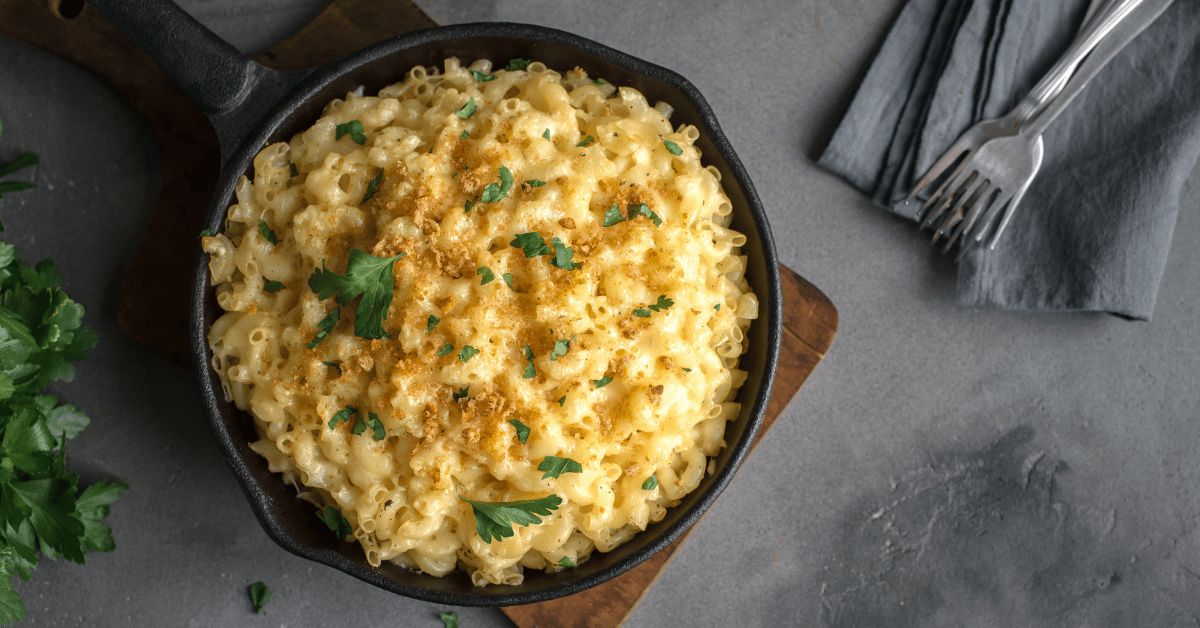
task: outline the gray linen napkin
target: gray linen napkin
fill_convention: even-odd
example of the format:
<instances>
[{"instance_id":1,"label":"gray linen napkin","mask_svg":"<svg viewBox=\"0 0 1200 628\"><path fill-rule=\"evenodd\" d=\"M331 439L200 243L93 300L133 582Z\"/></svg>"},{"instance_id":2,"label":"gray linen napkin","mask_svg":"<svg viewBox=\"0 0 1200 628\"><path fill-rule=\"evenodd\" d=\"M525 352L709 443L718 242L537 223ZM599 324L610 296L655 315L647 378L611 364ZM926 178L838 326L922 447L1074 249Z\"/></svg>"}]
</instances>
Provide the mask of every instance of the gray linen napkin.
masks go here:
<instances>
[{"instance_id":1,"label":"gray linen napkin","mask_svg":"<svg viewBox=\"0 0 1200 628\"><path fill-rule=\"evenodd\" d=\"M975 246L959 263L955 298L959 303L1028 310L1105 311L1133 319L1150 320L1179 207L1180 189L1200 156L1200 0L1179 0L1108 64L1044 134L1045 156L1041 170L994 250ZM855 96L818 165L842 177L891 212L915 219L920 203L904 204L911 186L967 127L981 119L1002 116L1018 103L1066 49L1082 22L1089 0L909 0L863 78Z\"/></svg>"}]
</instances>

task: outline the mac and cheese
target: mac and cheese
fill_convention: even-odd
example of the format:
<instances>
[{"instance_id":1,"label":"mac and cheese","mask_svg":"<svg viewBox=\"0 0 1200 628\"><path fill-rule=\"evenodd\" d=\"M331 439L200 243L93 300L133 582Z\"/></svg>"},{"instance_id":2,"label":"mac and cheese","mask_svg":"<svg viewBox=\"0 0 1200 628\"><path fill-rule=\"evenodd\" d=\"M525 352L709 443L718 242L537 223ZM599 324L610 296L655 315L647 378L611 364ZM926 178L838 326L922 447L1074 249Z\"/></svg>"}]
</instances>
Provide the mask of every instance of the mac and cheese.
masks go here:
<instances>
[{"instance_id":1,"label":"mac and cheese","mask_svg":"<svg viewBox=\"0 0 1200 628\"><path fill-rule=\"evenodd\" d=\"M695 126L671 127L667 104L650 105L638 91L591 79L580 69L561 74L535 62L495 71L485 59L466 66L451 57L442 69L418 67L374 97L353 94L329 104L316 124L288 142L268 146L255 158L254 179L242 178L222 233L203 239L218 303L225 311L208 332L213 365L230 400L253 415L261 437L251 446L314 503L339 510L372 565L390 561L439 576L464 568L476 584L521 582L524 569L558 570L611 549L643 530L697 485L722 446L726 421L739 415L734 392L747 378L737 366L758 302L743 276L745 236L728 228L731 207L714 168L702 166ZM352 278L351 250L394 262L380 271L390 304L368 288L357 311L347 298L321 300L309 279L326 272ZM512 536L482 540L471 503L537 500L553 495L562 503L538 524L512 526ZM381 309L381 338L356 336L356 328L369 314L368 299ZM537 467L566 458L582 469L545 473Z\"/></svg>"}]
</instances>

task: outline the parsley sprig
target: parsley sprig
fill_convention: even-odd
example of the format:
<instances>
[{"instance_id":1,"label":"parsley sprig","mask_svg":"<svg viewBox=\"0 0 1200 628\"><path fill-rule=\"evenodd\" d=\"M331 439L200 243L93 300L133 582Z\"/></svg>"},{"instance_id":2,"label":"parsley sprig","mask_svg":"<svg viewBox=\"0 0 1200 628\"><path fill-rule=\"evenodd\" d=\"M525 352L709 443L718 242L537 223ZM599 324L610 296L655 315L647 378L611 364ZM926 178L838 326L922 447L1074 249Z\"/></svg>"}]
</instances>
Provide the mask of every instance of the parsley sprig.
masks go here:
<instances>
[{"instance_id":1,"label":"parsley sprig","mask_svg":"<svg viewBox=\"0 0 1200 628\"><path fill-rule=\"evenodd\" d=\"M83 358L99 338L91 328L82 325L83 308L61 291L61 276L53 262L45 261L33 268L22 265L13 245L0 241L0 430L4 431L0 443L0 622L9 625L23 620L26 607L12 587L11 579L18 575L28 582L41 554L49 558L66 558L82 564L88 551L111 551L115 548L110 529L102 523L115 499L129 487L125 483L100 481L79 490L79 475L65 470L66 442L80 433L91 421L72 405L60 404L55 396L41 394L43 388L55 380L70 381L74 376L72 362Z\"/></svg>"},{"instance_id":2,"label":"parsley sprig","mask_svg":"<svg viewBox=\"0 0 1200 628\"><path fill-rule=\"evenodd\" d=\"M581 473L583 470L581 463L569 458L553 456L546 456L539 465L537 469L544 472L542 479L557 478L564 473Z\"/></svg>"},{"instance_id":3,"label":"parsley sprig","mask_svg":"<svg viewBox=\"0 0 1200 628\"><path fill-rule=\"evenodd\" d=\"M355 335L363 338L376 339L389 337L382 327L382 321L386 319L388 309L392 301L394 285L393 264L406 253L402 253L390 258L379 258L357 249L351 249L345 275L340 275L327 269L324 264L309 277L308 285L321 301L335 295L338 306L344 306L355 298L362 297L359 305L355 311Z\"/></svg>"},{"instance_id":4,"label":"parsley sprig","mask_svg":"<svg viewBox=\"0 0 1200 628\"><path fill-rule=\"evenodd\" d=\"M513 525L534 525L542 523L540 516L547 516L561 505L562 500L558 495L552 494L539 499L504 502L489 502L472 500L459 496L462 501L469 503L472 507L478 533L483 541L489 543L494 539L502 539L514 536Z\"/></svg>"},{"instance_id":5,"label":"parsley sprig","mask_svg":"<svg viewBox=\"0 0 1200 628\"><path fill-rule=\"evenodd\" d=\"M340 139L349 133L353 142L360 145L364 145L366 141L365 130L362 124L359 120L355 119L343 124L336 125L335 130L335 140Z\"/></svg>"}]
</instances>

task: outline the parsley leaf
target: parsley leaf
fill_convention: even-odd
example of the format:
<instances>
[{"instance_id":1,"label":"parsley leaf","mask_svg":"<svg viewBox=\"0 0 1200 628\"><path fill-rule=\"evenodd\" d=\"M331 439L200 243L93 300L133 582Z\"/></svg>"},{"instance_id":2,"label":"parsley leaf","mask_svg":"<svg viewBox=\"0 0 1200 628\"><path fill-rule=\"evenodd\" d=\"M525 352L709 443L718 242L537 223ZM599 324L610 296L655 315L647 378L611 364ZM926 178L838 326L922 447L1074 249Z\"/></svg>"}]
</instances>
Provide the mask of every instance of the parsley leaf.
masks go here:
<instances>
[{"instance_id":1,"label":"parsley leaf","mask_svg":"<svg viewBox=\"0 0 1200 628\"><path fill-rule=\"evenodd\" d=\"M666 149L672 154L678 156L682 154L682 150L680 146L676 143L672 141L664 139L663 143Z\"/></svg>"},{"instance_id":2,"label":"parsley leaf","mask_svg":"<svg viewBox=\"0 0 1200 628\"><path fill-rule=\"evenodd\" d=\"M557 400L560 407L563 407L564 403L565 403L566 395L564 395Z\"/></svg>"},{"instance_id":3,"label":"parsley leaf","mask_svg":"<svg viewBox=\"0 0 1200 628\"><path fill-rule=\"evenodd\" d=\"M651 315L651 311L647 309L633 309L632 313L636 316L644 318L649 318Z\"/></svg>"},{"instance_id":4,"label":"parsley leaf","mask_svg":"<svg viewBox=\"0 0 1200 628\"><path fill-rule=\"evenodd\" d=\"M282 282L271 280L265 280L263 289L267 292L274 294L283 288L285 286Z\"/></svg>"},{"instance_id":5,"label":"parsley leaf","mask_svg":"<svg viewBox=\"0 0 1200 628\"><path fill-rule=\"evenodd\" d=\"M444 624L444 628L459 628L459 616L458 612L454 612L450 613L442 613L438 616Z\"/></svg>"},{"instance_id":6,"label":"parsley leaf","mask_svg":"<svg viewBox=\"0 0 1200 628\"><path fill-rule=\"evenodd\" d=\"M376 177L369 182L363 198L360 202L360 205L365 203L375 195L384 175L384 170L382 167Z\"/></svg>"},{"instance_id":7,"label":"parsley leaf","mask_svg":"<svg viewBox=\"0 0 1200 628\"><path fill-rule=\"evenodd\" d=\"M455 401L468 397L469 391L470 386L468 386L460 389L456 392L452 393L452 399Z\"/></svg>"},{"instance_id":8,"label":"parsley leaf","mask_svg":"<svg viewBox=\"0 0 1200 628\"><path fill-rule=\"evenodd\" d=\"M571 261L574 253L573 248L567 247L564 244L558 237L553 237L552 242L554 250L554 256L550 263L559 268L566 270L576 270L581 268L581 264Z\"/></svg>"},{"instance_id":9,"label":"parsley leaf","mask_svg":"<svg viewBox=\"0 0 1200 628\"><path fill-rule=\"evenodd\" d=\"M200 237L202 238L207 237L211 237L214 235L212 230L208 228L204 228L200 233Z\"/></svg>"},{"instance_id":10,"label":"parsley leaf","mask_svg":"<svg viewBox=\"0 0 1200 628\"><path fill-rule=\"evenodd\" d=\"M513 287L513 275L510 273L503 273L502 277L510 289L514 288Z\"/></svg>"},{"instance_id":11,"label":"parsley leaf","mask_svg":"<svg viewBox=\"0 0 1200 628\"><path fill-rule=\"evenodd\" d=\"M464 130L460 136L460 139L466 140L469 136L469 132L465 130ZM456 173L451 173L455 175L458 173L454 172Z\"/></svg>"},{"instance_id":12,"label":"parsley leaf","mask_svg":"<svg viewBox=\"0 0 1200 628\"><path fill-rule=\"evenodd\" d=\"M506 68L509 71L519 71L526 70L532 61L519 58L515 58L510 60Z\"/></svg>"},{"instance_id":13,"label":"parsley leaf","mask_svg":"<svg viewBox=\"0 0 1200 628\"><path fill-rule=\"evenodd\" d=\"M467 201L464 205L464 213L468 213L474 205L478 203L479 199L475 198L476 199L471 199Z\"/></svg>"},{"instance_id":14,"label":"parsley leaf","mask_svg":"<svg viewBox=\"0 0 1200 628\"><path fill-rule=\"evenodd\" d=\"M289 166L290 176L293 177L299 176L300 174L296 165L294 162L289 162Z\"/></svg>"},{"instance_id":15,"label":"parsley leaf","mask_svg":"<svg viewBox=\"0 0 1200 628\"><path fill-rule=\"evenodd\" d=\"M438 356L444 356L452 352L453 346L451 343L447 342L437 353Z\"/></svg>"},{"instance_id":16,"label":"parsley leaf","mask_svg":"<svg viewBox=\"0 0 1200 628\"><path fill-rule=\"evenodd\" d=\"M256 614L261 614L266 604L272 600L272 592L261 580L250 585L249 590L249 594Z\"/></svg>"},{"instance_id":17,"label":"parsley leaf","mask_svg":"<svg viewBox=\"0 0 1200 628\"><path fill-rule=\"evenodd\" d=\"M572 339L565 339L556 341L551 356L551 361L557 361L559 357L565 356L570 348L570 342L575 338L573 335Z\"/></svg>"},{"instance_id":18,"label":"parsley leaf","mask_svg":"<svg viewBox=\"0 0 1200 628\"><path fill-rule=\"evenodd\" d=\"M376 441L380 441L384 439L386 435L386 430L376 413L368 412L368 419L366 423L372 430L372 438Z\"/></svg>"},{"instance_id":19,"label":"parsley leaf","mask_svg":"<svg viewBox=\"0 0 1200 628\"><path fill-rule=\"evenodd\" d=\"M528 379L536 378L537 374L534 362L534 357L530 345L525 345L525 356L528 364L523 374L523 378Z\"/></svg>"},{"instance_id":20,"label":"parsley leaf","mask_svg":"<svg viewBox=\"0 0 1200 628\"><path fill-rule=\"evenodd\" d=\"M498 185L495 183L490 183L486 186L480 198L481 202L488 203L495 202L507 197L514 181L511 171L502 164L499 168L499 177L502 182Z\"/></svg>"},{"instance_id":21,"label":"parsley leaf","mask_svg":"<svg viewBox=\"0 0 1200 628\"><path fill-rule=\"evenodd\" d=\"M607 81L606 83L605 81L600 79L597 79L593 81L594 84L600 86L607 85Z\"/></svg>"},{"instance_id":22,"label":"parsley leaf","mask_svg":"<svg viewBox=\"0 0 1200 628\"><path fill-rule=\"evenodd\" d=\"M541 479L557 478L564 473L581 473L583 469L580 463L572 459L553 456L546 456L539 465L537 469L545 472Z\"/></svg>"},{"instance_id":23,"label":"parsley leaf","mask_svg":"<svg viewBox=\"0 0 1200 628\"><path fill-rule=\"evenodd\" d=\"M629 206L629 218L631 219L639 215L644 216L652 221L656 226L660 226L663 220L655 212L651 211L647 205L643 203L644 204L632 205Z\"/></svg>"},{"instance_id":24,"label":"parsley leaf","mask_svg":"<svg viewBox=\"0 0 1200 628\"><path fill-rule=\"evenodd\" d=\"M366 142L365 129L359 120L356 119L344 124L340 124L335 127L335 141L348 134L350 135L353 142L362 146Z\"/></svg>"},{"instance_id":25,"label":"parsley leaf","mask_svg":"<svg viewBox=\"0 0 1200 628\"><path fill-rule=\"evenodd\" d=\"M658 481L656 475L652 475L643 482L641 488L644 490L654 490L658 485Z\"/></svg>"},{"instance_id":26,"label":"parsley leaf","mask_svg":"<svg viewBox=\"0 0 1200 628\"><path fill-rule=\"evenodd\" d=\"M0 177L5 177L25 168L32 166L38 163L38 157L31 153L26 152L21 154L18 158L6 165L0 167ZM30 189L37 187L33 184L16 181L5 181L0 183L0 198L3 198L2 194Z\"/></svg>"},{"instance_id":27,"label":"parsley leaf","mask_svg":"<svg viewBox=\"0 0 1200 628\"><path fill-rule=\"evenodd\" d=\"M664 295L660 295L656 303L648 306L652 311L658 312L669 308L674 305L674 301L668 298Z\"/></svg>"},{"instance_id":28,"label":"parsley leaf","mask_svg":"<svg viewBox=\"0 0 1200 628\"><path fill-rule=\"evenodd\" d=\"M260 219L258 226L258 233L273 245L278 245L277 235L272 231L264 220Z\"/></svg>"},{"instance_id":29,"label":"parsley leaf","mask_svg":"<svg viewBox=\"0 0 1200 628\"><path fill-rule=\"evenodd\" d=\"M603 224L604 227L609 227L622 222L626 219L622 214L618 205L614 204L606 211Z\"/></svg>"},{"instance_id":30,"label":"parsley leaf","mask_svg":"<svg viewBox=\"0 0 1200 628\"><path fill-rule=\"evenodd\" d=\"M542 137L548 141L550 141L551 140L550 135L550 131L547 127L542 135Z\"/></svg>"},{"instance_id":31,"label":"parsley leaf","mask_svg":"<svg viewBox=\"0 0 1200 628\"><path fill-rule=\"evenodd\" d=\"M546 182L536 179L532 179L524 182L525 185L531 188L537 188L546 185Z\"/></svg>"},{"instance_id":32,"label":"parsley leaf","mask_svg":"<svg viewBox=\"0 0 1200 628\"><path fill-rule=\"evenodd\" d=\"M323 340L327 337L328 333L330 333L340 319L340 307L335 307L328 316L317 323L318 331L314 340L308 343L307 348L312 349Z\"/></svg>"},{"instance_id":33,"label":"parsley leaf","mask_svg":"<svg viewBox=\"0 0 1200 628\"><path fill-rule=\"evenodd\" d=\"M459 355L461 362L466 363L473 357L481 351L470 345L465 345L461 351Z\"/></svg>"},{"instance_id":34,"label":"parsley leaf","mask_svg":"<svg viewBox=\"0 0 1200 628\"><path fill-rule=\"evenodd\" d=\"M308 285L321 301L335 295L338 305L345 305L354 298L362 297L356 310L355 335L363 338L376 339L389 337L381 327L392 301L394 285L393 264L406 253L401 253L391 258L378 258L355 248L350 250L345 276L329 271L322 262L322 268L315 270L308 280Z\"/></svg>"},{"instance_id":35,"label":"parsley leaf","mask_svg":"<svg viewBox=\"0 0 1200 628\"><path fill-rule=\"evenodd\" d=\"M473 70L468 71L477 82L486 82L491 81L496 79L498 77L495 75L489 74Z\"/></svg>"},{"instance_id":36,"label":"parsley leaf","mask_svg":"<svg viewBox=\"0 0 1200 628\"><path fill-rule=\"evenodd\" d=\"M601 388L608 384L612 381L612 377L606 376L601 379L597 380L592 380L596 388Z\"/></svg>"},{"instance_id":37,"label":"parsley leaf","mask_svg":"<svg viewBox=\"0 0 1200 628\"><path fill-rule=\"evenodd\" d=\"M322 519L330 530L334 532L341 540L353 534L353 529L337 507L332 506L328 506L323 510Z\"/></svg>"},{"instance_id":38,"label":"parsley leaf","mask_svg":"<svg viewBox=\"0 0 1200 628\"><path fill-rule=\"evenodd\" d=\"M334 414L328 422L328 427L333 430L338 424L348 422L351 417L357 415L357 410L352 406L345 406L343 409Z\"/></svg>"},{"instance_id":39,"label":"parsley leaf","mask_svg":"<svg viewBox=\"0 0 1200 628\"><path fill-rule=\"evenodd\" d=\"M484 266L477 267L477 274L482 277L481 285L485 285L489 283L495 279L494 273L488 267Z\"/></svg>"},{"instance_id":40,"label":"parsley leaf","mask_svg":"<svg viewBox=\"0 0 1200 628\"><path fill-rule=\"evenodd\" d=\"M462 501L469 503L472 507L478 533L483 541L490 543L493 538L498 539L508 538L515 535L511 525L535 525L543 522L538 515L547 516L561 505L562 500L558 495L552 494L539 499L508 502L488 502L472 500L459 496Z\"/></svg>"},{"instance_id":41,"label":"parsley leaf","mask_svg":"<svg viewBox=\"0 0 1200 628\"><path fill-rule=\"evenodd\" d=\"M562 567L566 568L575 567L577 566L569 557L563 556L558 562L557 564Z\"/></svg>"},{"instance_id":42,"label":"parsley leaf","mask_svg":"<svg viewBox=\"0 0 1200 628\"><path fill-rule=\"evenodd\" d=\"M590 145L595 142L595 138L589 134L582 140L576 144L576 147L585 147Z\"/></svg>"},{"instance_id":43,"label":"parsley leaf","mask_svg":"<svg viewBox=\"0 0 1200 628\"><path fill-rule=\"evenodd\" d=\"M554 255L553 251L538 232L530 232L526 233L516 234L515 238L510 242L511 246L523 249L527 259L537 256L544 255Z\"/></svg>"},{"instance_id":44,"label":"parsley leaf","mask_svg":"<svg viewBox=\"0 0 1200 628\"><path fill-rule=\"evenodd\" d=\"M426 334L430 333L437 325L441 319L433 315L429 315L427 321L427 325Z\"/></svg>"},{"instance_id":45,"label":"parsley leaf","mask_svg":"<svg viewBox=\"0 0 1200 628\"><path fill-rule=\"evenodd\" d=\"M689 373L693 370L691 368L685 367L682 370Z\"/></svg>"},{"instance_id":46,"label":"parsley leaf","mask_svg":"<svg viewBox=\"0 0 1200 628\"><path fill-rule=\"evenodd\" d=\"M530 428L517 419L511 419L507 421L515 428L518 439L520 443L525 444L530 433Z\"/></svg>"},{"instance_id":47,"label":"parsley leaf","mask_svg":"<svg viewBox=\"0 0 1200 628\"><path fill-rule=\"evenodd\" d=\"M455 111L455 114L462 119L468 119L478 109L472 95L466 104L460 109Z\"/></svg>"},{"instance_id":48,"label":"parsley leaf","mask_svg":"<svg viewBox=\"0 0 1200 628\"><path fill-rule=\"evenodd\" d=\"M355 435L360 435L366 431L367 425L364 421L360 420L355 423L355 424L351 432Z\"/></svg>"},{"instance_id":49,"label":"parsley leaf","mask_svg":"<svg viewBox=\"0 0 1200 628\"><path fill-rule=\"evenodd\" d=\"M714 310L719 311L721 308L721 303L720 305L719 303L714 306Z\"/></svg>"}]
</instances>

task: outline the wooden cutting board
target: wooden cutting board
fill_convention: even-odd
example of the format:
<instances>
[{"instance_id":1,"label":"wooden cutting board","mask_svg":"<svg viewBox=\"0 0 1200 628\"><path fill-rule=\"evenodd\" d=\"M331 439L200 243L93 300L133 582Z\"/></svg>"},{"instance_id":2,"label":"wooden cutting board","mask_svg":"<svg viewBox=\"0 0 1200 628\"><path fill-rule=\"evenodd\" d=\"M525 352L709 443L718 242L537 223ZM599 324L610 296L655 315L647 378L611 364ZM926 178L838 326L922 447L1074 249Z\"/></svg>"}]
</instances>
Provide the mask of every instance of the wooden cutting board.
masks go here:
<instances>
[{"instance_id":1,"label":"wooden cutting board","mask_svg":"<svg viewBox=\"0 0 1200 628\"><path fill-rule=\"evenodd\" d=\"M178 92L152 61L94 11L83 6L80 0L7 0L0 3L0 32L47 50L95 73L123 95L145 120L158 143L162 159L163 187L158 206L129 270L119 300L118 321L129 335L187 369L190 365L187 335L188 290L198 234L219 174L219 152L216 135L202 113ZM254 58L264 65L285 71L319 66L391 36L437 24L409 0L336 0L298 33ZM830 301L816 287L783 266L784 330L779 369L763 429L757 434L760 441L825 354L836 333L839 315ZM623 623L687 538L687 534L633 570L606 583L570 597L537 604L502 609L519 627L552 626L616 627Z\"/></svg>"}]
</instances>

